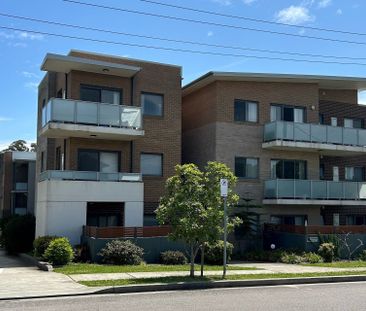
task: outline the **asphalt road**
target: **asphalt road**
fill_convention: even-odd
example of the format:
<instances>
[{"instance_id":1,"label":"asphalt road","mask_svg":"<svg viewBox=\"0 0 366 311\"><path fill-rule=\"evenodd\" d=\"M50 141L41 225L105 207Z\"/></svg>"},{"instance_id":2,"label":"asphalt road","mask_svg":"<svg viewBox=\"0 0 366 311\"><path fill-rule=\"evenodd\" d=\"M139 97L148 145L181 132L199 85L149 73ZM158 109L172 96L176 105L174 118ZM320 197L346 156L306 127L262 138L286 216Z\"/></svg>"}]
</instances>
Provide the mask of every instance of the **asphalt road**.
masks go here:
<instances>
[{"instance_id":1,"label":"asphalt road","mask_svg":"<svg viewBox=\"0 0 366 311\"><path fill-rule=\"evenodd\" d=\"M137 310L142 311L147 310L151 311L156 310L187 310L191 311L196 310L228 310L232 311L239 310L248 310L252 311L259 310L279 310L283 311L292 310L319 310L323 311L330 310L358 310L366 310L366 281L357 283L346 283L330 284L287 286L263 287L206 290L171 292L164 292L133 294L127 294L92 296L40 299L9 301L0 301L0 310L41 310L76 310L80 311L107 310Z\"/></svg>"}]
</instances>

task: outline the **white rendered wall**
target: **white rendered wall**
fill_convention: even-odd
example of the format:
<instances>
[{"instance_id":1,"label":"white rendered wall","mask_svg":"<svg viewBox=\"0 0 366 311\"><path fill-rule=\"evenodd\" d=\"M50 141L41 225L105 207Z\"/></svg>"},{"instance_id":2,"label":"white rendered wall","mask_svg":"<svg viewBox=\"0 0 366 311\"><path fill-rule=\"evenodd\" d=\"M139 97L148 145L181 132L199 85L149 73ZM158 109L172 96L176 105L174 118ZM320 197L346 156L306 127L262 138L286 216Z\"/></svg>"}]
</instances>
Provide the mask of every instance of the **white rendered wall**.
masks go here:
<instances>
[{"instance_id":1,"label":"white rendered wall","mask_svg":"<svg viewBox=\"0 0 366 311\"><path fill-rule=\"evenodd\" d=\"M84 181L75 181L47 180L38 183L37 196L36 219L36 236L50 235L65 236L69 238L72 244L79 244L82 232L82 228L86 223L87 202L121 202L125 203L125 215L124 226L143 226L143 182L106 182Z\"/></svg>"}]
</instances>

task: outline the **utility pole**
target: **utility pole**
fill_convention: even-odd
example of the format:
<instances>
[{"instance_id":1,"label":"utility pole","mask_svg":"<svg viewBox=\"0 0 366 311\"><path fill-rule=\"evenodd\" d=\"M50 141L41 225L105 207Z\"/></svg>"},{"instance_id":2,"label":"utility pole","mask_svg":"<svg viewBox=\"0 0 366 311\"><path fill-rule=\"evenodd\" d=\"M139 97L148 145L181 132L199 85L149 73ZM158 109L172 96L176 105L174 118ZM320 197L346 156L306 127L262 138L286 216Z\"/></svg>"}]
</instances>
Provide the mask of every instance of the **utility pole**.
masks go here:
<instances>
[{"instance_id":1,"label":"utility pole","mask_svg":"<svg viewBox=\"0 0 366 311\"><path fill-rule=\"evenodd\" d=\"M228 184L228 180L226 179L220 179L220 192L224 202L224 245L223 264L223 279L227 278L226 277L227 263L227 204Z\"/></svg>"}]
</instances>

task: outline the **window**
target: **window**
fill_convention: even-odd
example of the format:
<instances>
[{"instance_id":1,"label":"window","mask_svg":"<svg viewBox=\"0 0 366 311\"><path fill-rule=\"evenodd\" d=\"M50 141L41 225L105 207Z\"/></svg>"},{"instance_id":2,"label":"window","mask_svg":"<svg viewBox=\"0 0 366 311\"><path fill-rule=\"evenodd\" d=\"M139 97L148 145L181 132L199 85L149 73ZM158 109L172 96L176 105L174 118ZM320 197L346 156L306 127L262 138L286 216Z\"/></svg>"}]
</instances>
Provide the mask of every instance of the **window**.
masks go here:
<instances>
[{"instance_id":1,"label":"window","mask_svg":"<svg viewBox=\"0 0 366 311\"><path fill-rule=\"evenodd\" d=\"M362 167L345 167L345 180L352 181L364 181L364 168Z\"/></svg>"},{"instance_id":2,"label":"window","mask_svg":"<svg viewBox=\"0 0 366 311\"><path fill-rule=\"evenodd\" d=\"M159 94L149 93L142 93L141 96L141 105L143 113L143 115L156 116L163 116L163 95Z\"/></svg>"},{"instance_id":3,"label":"window","mask_svg":"<svg viewBox=\"0 0 366 311\"><path fill-rule=\"evenodd\" d=\"M319 170L319 178L320 180L324 180L325 178L325 166L323 162L321 165L320 163Z\"/></svg>"},{"instance_id":4,"label":"window","mask_svg":"<svg viewBox=\"0 0 366 311\"><path fill-rule=\"evenodd\" d=\"M345 118L344 121L344 127L347 128L363 128L363 124L362 119L357 119Z\"/></svg>"},{"instance_id":5,"label":"window","mask_svg":"<svg viewBox=\"0 0 366 311\"><path fill-rule=\"evenodd\" d=\"M346 225L366 225L366 215L347 215L346 218Z\"/></svg>"},{"instance_id":6,"label":"window","mask_svg":"<svg viewBox=\"0 0 366 311\"><path fill-rule=\"evenodd\" d=\"M281 105L271 105L271 113L270 111L271 122L274 121L284 121L295 122L304 123L305 121L305 109L306 108Z\"/></svg>"},{"instance_id":7,"label":"window","mask_svg":"<svg viewBox=\"0 0 366 311\"><path fill-rule=\"evenodd\" d=\"M115 105L121 104L122 92L121 90L116 89L106 88L94 86L89 86L81 85L80 90L80 99L84 101L99 102L111 104L117 104Z\"/></svg>"},{"instance_id":8,"label":"window","mask_svg":"<svg viewBox=\"0 0 366 311\"><path fill-rule=\"evenodd\" d=\"M304 226L307 221L307 215L271 215L270 220L271 223L275 224L294 225L299 225Z\"/></svg>"},{"instance_id":9,"label":"window","mask_svg":"<svg viewBox=\"0 0 366 311\"><path fill-rule=\"evenodd\" d=\"M258 178L258 160L259 159L255 158L235 157L235 175L240 178L243 178L254 179Z\"/></svg>"},{"instance_id":10,"label":"window","mask_svg":"<svg viewBox=\"0 0 366 311\"><path fill-rule=\"evenodd\" d=\"M123 226L124 214L124 203L116 202L87 202L87 225L90 226L102 227L119 226Z\"/></svg>"},{"instance_id":11,"label":"window","mask_svg":"<svg viewBox=\"0 0 366 311\"><path fill-rule=\"evenodd\" d=\"M40 169L42 173L45 169L45 165L44 152L41 152L41 166Z\"/></svg>"},{"instance_id":12,"label":"window","mask_svg":"<svg viewBox=\"0 0 366 311\"><path fill-rule=\"evenodd\" d=\"M55 169L57 170L61 170L61 147L57 147L56 150Z\"/></svg>"},{"instance_id":13,"label":"window","mask_svg":"<svg viewBox=\"0 0 366 311\"><path fill-rule=\"evenodd\" d=\"M331 117L331 126L337 126L337 117Z\"/></svg>"},{"instance_id":14,"label":"window","mask_svg":"<svg viewBox=\"0 0 366 311\"><path fill-rule=\"evenodd\" d=\"M105 173L114 173L119 171L119 152L113 152L107 151L107 152L95 150L78 150L78 171L97 171Z\"/></svg>"},{"instance_id":15,"label":"window","mask_svg":"<svg viewBox=\"0 0 366 311\"><path fill-rule=\"evenodd\" d=\"M324 114L319 114L319 124L325 124L325 118Z\"/></svg>"},{"instance_id":16,"label":"window","mask_svg":"<svg viewBox=\"0 0 366 311\"><path fill-rule=\"evenodd\" d=\"M306 161L294 160L271 160L271 178L276 179L307 179L307 168Z\"/></svg>"},{"instance_id":17,"label":"window","mask_svg":"<svg viewBox=\"0 0 366 311\"><path fill-rule=\"evenodd\" d=\"M243 122L247 121L248 122L257 122L258 120L258 104L255 102L240 100L235 100L234 105L234 120L236 121Z\"/></svg>"},{"instance_id":18,"label":"window","mask_svg":"<svg viewBox=\"0 0 366 311\"><path fill-rule=\"evenodd\" d=\"M142 153L140 157L140 164L141 174L147 176L163 176L162 167L163 158L161 154L156 154Z\"/></svg>"}]
</instances>

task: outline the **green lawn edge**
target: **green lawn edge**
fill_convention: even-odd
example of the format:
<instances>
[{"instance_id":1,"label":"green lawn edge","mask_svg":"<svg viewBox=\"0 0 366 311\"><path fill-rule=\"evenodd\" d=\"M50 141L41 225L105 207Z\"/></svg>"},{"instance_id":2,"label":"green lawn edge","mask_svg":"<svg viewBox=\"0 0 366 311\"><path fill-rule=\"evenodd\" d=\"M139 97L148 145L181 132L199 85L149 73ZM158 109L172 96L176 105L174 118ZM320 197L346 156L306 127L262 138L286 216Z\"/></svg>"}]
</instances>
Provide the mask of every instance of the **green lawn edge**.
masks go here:
<instances>
[{"instance_id":1,"label":"green lawn edge","mask_svg":"<svg viewBox=\"0 0 366 311\"><path fill-rule=\"evenodd\" d=\"M147 278L131 279L109 280L83 281L78 282L78 283L89 287L116 286L139 285L146 284L154 284L161 283L159 284L180 283L205 282L212 282L222 280L222 276L210 276L209 275L202 277L198 277L192 278L188 276L165 277ZM324 276L338 276L361 275L366 275L366 271L342 271L338 272L297 273L286 273L264 274L228 275L225 280L252 280L271 279L294 278L319 277Z\"/></svg>"},{"instance_id":2,"label":"green lawn edge","mask_svg":"<svg viewBox=\"0 0 366 311\"><path fill-rule=\"evenodd\" d=\"M308 266L326 267L335 268L340 268L344 269L351 268L361 268L365 267L366 269L366 261L364 261L358 260L360 261L354 260L356 261L336 261L329 263L324 263L326 262L321 263L317 263L311 264L307 263L301 265Z\"/></svg>"},{"instance_id":3,"label":"green lawn edge","mask_svg":"<svg viewBox=\"0 0 366 311\"><path fill-rule=\"evenodd\" d=\"M170 272L189 271L190 267L189 265L167 265L151 264L135 265L137 266L129 265L102 265L96 264L76 263L72 263L61 267L57 267L53 270L56 272L68 275L79 274L109 273L124 273L147 272ZM245 267L230 265L227 270L262 270L254 267ZM222 266L216 265L207 265L204 267L205 271L218 271L222 270ZM200 265L195 265L196 270L200 269Z\"/></svg>"}]
</instances>

